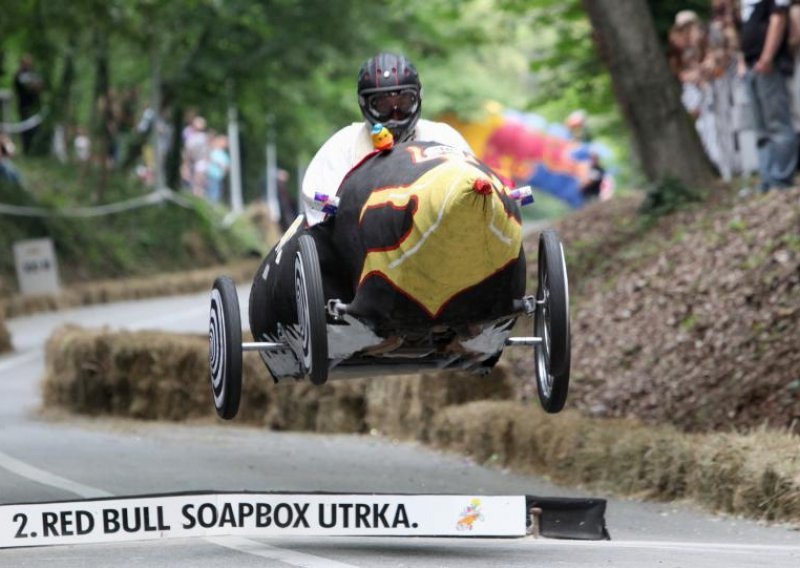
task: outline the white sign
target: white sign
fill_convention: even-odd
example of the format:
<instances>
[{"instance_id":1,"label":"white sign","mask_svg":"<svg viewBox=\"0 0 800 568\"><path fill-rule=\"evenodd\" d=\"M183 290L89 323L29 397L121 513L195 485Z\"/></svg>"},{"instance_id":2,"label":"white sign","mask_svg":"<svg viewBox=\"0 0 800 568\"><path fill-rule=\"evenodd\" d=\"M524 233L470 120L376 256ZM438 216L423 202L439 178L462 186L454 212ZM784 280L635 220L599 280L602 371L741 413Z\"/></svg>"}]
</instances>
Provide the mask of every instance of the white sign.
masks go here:
<instances>
[{"instance_id":1,"label":"white sign","mask_svg":"<svg viewBox=\"0 0 800 568\"><path fill-rule=\"evenodd\" d=\"M51 503L0 505L0 548L112 542L214 536L429 536L523 537L526 533L526 502L524 496L315 494L246 493L242 494L194 494L85 500Z\"/></svg>"},{"instance_id":2,"label":"white sign","mask_svg":"<svg viewBox=\"0 0 800 568\"><path fill-rule=\"evenodd\" d=\"M29 240L15 242L13 247L18 281L21 293L25 295L54 294L59 292L59 281L57 264L52 240L48 238Z\"/></svg>"}]
</instances>

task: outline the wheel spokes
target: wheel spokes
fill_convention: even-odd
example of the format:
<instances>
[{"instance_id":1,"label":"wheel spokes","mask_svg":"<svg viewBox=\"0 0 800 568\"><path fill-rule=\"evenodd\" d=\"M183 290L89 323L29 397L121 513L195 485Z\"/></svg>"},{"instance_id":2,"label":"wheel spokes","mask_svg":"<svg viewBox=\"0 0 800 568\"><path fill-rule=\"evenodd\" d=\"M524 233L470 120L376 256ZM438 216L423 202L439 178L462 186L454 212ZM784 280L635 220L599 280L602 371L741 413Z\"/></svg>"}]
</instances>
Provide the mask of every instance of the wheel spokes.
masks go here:
<instances>
[{"instance_id":1,"label":"wheel spokes","mask_svg":"<svg viewBox=\"0 0 800 568\"><path fill-rule=\"evenodd\" d=\"M543 392L548 397L552 391L553 379L550 369L550 340L551 336L550 331L551 322L550 317L550 302L549 281L547 271L545 266L540 266L540 278L539 285L541 296L538 300L537 310L538 310L536 323L537 323L536 335L542 338L542 342L537 348L536 353L537 379Z\"/></svg>"}]
</instances>

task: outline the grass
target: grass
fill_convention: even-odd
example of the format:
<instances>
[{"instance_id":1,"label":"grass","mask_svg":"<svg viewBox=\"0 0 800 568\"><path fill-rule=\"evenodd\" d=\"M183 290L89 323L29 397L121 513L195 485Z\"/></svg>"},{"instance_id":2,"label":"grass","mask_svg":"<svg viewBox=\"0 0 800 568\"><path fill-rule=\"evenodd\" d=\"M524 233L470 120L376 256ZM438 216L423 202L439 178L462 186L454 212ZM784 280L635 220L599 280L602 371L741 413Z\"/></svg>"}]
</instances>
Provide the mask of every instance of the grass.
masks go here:
<instances>
[{"instance_id":1,"label":"grass","mask_svg":"<svg viewBox=\"0 0 800 568\"><path fill-rule=\"evenodd\" d=\"M54 242L62 281L66 283L83 282L96 279L148 275L161 272L191 269L218 264L250 255L259 255L264 252L264 245L253 228L242 220L225 227L221 221L225 212L201 199L185 196L190 207L182 207L168 202L102 217L80 218L53 217L35 218L4 216L0 236L0 250L8 252L0 255L0 276L14 282L15 274L11 249L13 242L23 239L50 237ZM0 203L4 203L57 209L117 202L144 195L150 191L138 181L117 172L109 172L103 200L96 197L100 174L94 170L43 159L25 159L17 163L25 179L24 189L0 183Z\"/></svg>"}]
</instances>

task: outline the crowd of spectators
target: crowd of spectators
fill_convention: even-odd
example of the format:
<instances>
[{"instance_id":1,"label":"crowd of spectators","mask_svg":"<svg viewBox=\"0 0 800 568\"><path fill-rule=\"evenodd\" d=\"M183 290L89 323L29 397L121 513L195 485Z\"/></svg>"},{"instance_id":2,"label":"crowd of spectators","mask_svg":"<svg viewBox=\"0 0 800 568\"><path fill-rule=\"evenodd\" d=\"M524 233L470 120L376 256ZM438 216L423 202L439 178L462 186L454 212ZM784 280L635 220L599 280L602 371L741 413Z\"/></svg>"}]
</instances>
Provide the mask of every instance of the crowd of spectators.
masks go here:
<instances>
[{"instance_id":1,"label":"crowd of spectators","mask_svg":"<svg viewBox=\"0 0 800 568\"><path fill-rule=\"evenodd\" d=\"M173 110L166 104L158 114L142 99L138 85L121 88L110 88L96 99L91 121L85 124L53 125L52 153L61 160L91 166L132 172L148 185L154 185L156 165L165 170L168 152L179 150L181 188L217 203L222 201L225 183L230 167L227 137L207 127L206 120L195 112L188 113L178 142L171 119ZM13 78L13 91L18 121L10 126L21 143L21 154L32 154L32 146L47 112L41 102L45 84L31 54L23 54ZM18 183L22 180L12 161L15 151L12 135L0 130L0 178Z\"/></svg>"},{"instance_id":2,"label":"crowd of spectators","mask_svg":"<svg viewBox=\"0 0 800 568\"><path fill-rule=\"evenodd\" d=\"M711 0L709 21L702 20L695 11L683 10L677 13L667 41L669 67L682 84L682 101L695 123L708 156L726 180L737 174L758 173L762 191L793 185L800 146L800 0ZM132 168L146 183L155 183L156 164L165 164L168 151L174 150L175 135L180 136L180 179L184 189L219 203L230 166L227 137L207 127L206 120L195 112L188 115L181 133L175 133L168 109L142 108L138 87L110 91L97 99L93 124L61 127L60 154L62 158L112 168ZM19 120L33 124L20 133L22 154L29 154L39 118L44 83L31 56L25 53L13 78ZM4 150L1 157L9 172L12 152ZM573 113L568 120L585 125L585 117ZM572 132L575 137L583 140L589 132ZM10 139L2 145L10 147Z\"/></svg>"},{"instance_id":3,"label":"crowd of spectators","mask_svg":"<svg viewBox=\"0 0 800 568\"><path fill-rule=\"evenodd\" d=\"M198 196L204 196L212 202L219 203L222 199L225 178L230 167L230 158L228 154L228 140L226 136L207 128L206 119L194 112L190 112L187 118L187 122L182 132L182 152L181 175L183 186Z\"/></svg>"},{"instance_id":4,"label":"crowd of spectators","mask_svg":"<svg viewBox=\"0 0 800 568\"><path fill-rule=\"evenodd\" d=\"M800 61L800 0L712 0L710 21L704 21L692 10L684 10L677 13L669 35L668 56L670 67L681 83L683 104L694 119L705 150L724 178L729 179L734 175L758 172L761 191L791 186L798 163L799 120L791 118L800 116L800 71L794 72Z\"/></svg>"}]
</instances>

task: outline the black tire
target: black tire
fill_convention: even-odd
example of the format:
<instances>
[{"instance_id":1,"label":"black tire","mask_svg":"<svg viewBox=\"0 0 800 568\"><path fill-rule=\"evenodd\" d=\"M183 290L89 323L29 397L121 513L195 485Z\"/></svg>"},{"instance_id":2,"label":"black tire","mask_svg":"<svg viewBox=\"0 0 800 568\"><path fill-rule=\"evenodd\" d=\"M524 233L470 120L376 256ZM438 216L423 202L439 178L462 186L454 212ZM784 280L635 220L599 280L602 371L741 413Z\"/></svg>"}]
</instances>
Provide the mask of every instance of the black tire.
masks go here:
<instances>
[{"instance_id":1,"label":"black tire","mask_svg":"<svg viewBox=\"0 0 800 568\"><path fill-rule=\"evenodd\" d=\"M566 402L568 392L571 360L568 283L563 248L556 232L548 229L542 233L539 240L537 305L534 316L534 335L543 339L542 343L535 348L535 367L538 395L543 408L547 413L556 413L563 409Z\"/></svg>"},{"instance_id":2,"label":"black tire","mask_svg":"<svg viewBox=\"0 0 800 568\"><path fill-rule=\"evenodd\" d=\"M240 312L237 293L234 281L225 275L216 279L212 288L211 297L209 340L209 363L212 394L216 411L221 418L228 420L235 417L239 408L242 384L242 341Z\"/></svg>"},{"instance_id":3,"label":"black tire","mask_svg":"<svg viewBox=\"0 0 800 568\"><path fill-rule=\"evenodd\" d=\"M295 260L295 288L298 320L301 337L301 364L304 373L314 385L323 385L328 379L328 352L325 301L319 259L314 239L305 233L298 238L298 248Z\"/></svg>"}]
</instances>

